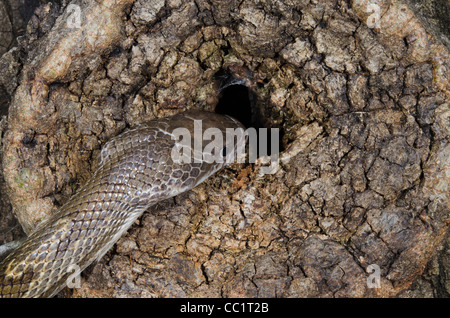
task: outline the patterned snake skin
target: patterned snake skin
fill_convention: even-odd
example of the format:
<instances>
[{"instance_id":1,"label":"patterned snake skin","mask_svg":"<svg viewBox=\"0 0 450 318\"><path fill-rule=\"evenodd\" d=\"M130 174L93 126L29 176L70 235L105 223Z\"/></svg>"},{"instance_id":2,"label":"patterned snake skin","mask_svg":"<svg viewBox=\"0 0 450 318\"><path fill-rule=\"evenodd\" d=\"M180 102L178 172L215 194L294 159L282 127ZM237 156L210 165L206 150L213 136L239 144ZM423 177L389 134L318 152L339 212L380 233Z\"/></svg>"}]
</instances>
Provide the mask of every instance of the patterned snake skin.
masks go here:
<instances>
[{"instance_id":1,"label":"patterned snake skin","mask_svg":"<svg viewBox=\"0 0 450 318\"><path fill-rule=\"evenodd\" d=\"M235 155L233 151L225 151L224 163L208 162L175 163L170 156L175 143L171 135L175 128L184 127L194 133L194 120L202 120L202 130L212 127L219 128L225 137L226 128L244 128L241 124L230 117L202 111L190 111L172 117L152 121L138 126L125 132L106 143L101 152L99 168L84 186L48 220L39 225L35 231L16 249L7 256L0 265L0 297L51 297L64 287L67 279L73 272L73 265L78 266L81 271L94 261L100 259L144 211L150 206L193 188L224 166L230 157ZM236 150L239 144L245 143L245 137L234 141L232 145L224 145ZM212 141L203 141L203 147Z\"/></svg>"}]
</instances>

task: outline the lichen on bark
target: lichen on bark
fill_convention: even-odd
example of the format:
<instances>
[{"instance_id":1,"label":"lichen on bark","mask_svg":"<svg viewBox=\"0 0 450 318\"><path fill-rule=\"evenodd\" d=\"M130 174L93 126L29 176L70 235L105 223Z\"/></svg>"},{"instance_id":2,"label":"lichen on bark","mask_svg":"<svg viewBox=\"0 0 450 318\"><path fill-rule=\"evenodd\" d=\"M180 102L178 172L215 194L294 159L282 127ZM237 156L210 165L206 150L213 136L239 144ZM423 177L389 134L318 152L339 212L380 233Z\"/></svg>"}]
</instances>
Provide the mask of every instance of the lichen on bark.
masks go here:
<instances>
[{"instance_id":1,"label":"lichen on bark","mask_svg":"<svg viewBox=\"0 0 450 318\"><path fill-rule=\"evenodd\" d=\"M20 80L10 81L11 105L3 142L3 172L14 210L26 233L61 204L92 174L101 144L124 129L145 120L171 115L193 107L213 111L219 97L216 74L222 70L248 70L237 75L245 77L267 122L284 130L280 167L272 175L259 175L257 164L234 165L189 192L150 208L100 262L85 272L81 288L65 292L76 297L132 296L165 297L387 297L401 294L422 273L434 250L444 238L449 226L448 186L449 151L448 136L448 50L427 33L410 9L396 1L214 1L186 1L100 0L70 2L81 7L82 22L79 28L69 28L66 23L70 15L66 8L48 4L39 8L20 47L20 54L3 55L21 65ZM366 268L373 264L380 266L381 288L368 288ZM370 3L380 7L379 25L372 29L368 24ZM20 72L16 67L9 77Z\"/></svg>"}]
</instances>

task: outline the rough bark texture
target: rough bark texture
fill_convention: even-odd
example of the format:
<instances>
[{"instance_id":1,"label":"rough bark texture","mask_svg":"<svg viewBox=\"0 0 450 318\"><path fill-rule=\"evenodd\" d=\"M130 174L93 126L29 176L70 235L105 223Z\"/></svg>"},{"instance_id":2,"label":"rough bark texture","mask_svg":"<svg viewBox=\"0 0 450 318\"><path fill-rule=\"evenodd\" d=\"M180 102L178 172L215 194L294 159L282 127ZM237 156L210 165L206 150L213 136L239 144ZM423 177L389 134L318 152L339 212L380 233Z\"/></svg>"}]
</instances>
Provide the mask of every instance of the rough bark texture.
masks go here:
<instances>
[{"instance_id":1,"label":"rough bark texture","mask_svg":"<svg viewBox=\"0 0 450 318\"><path fill-rule=\"evenodd\" d=\"M100 262L83 274L82 287L65 293L78 297L180 297L308 297L440 296L449 294L448 271L443 264L448 261L448 242L441 246L449 227L448 183L449 163L448 49L427 32L408 6L396 1L374 1L380 12L375 28L369 1L300 1L218 0L177 1L87 0L70 2L81 7L81 25L70 29L66 22L73 17L64 5L49 4L39 7L29 22L26 36L0 59L2 73L0 86L10 97L7 127L3 128L3 172L13 210L26 233L67 199L91 174L101 145L125 128L144 120L174 114L189 108L213 110L218 99L216 74L224 69L245 77L258 100L257 104L268 124L284 130L281 167L272 175L259 176L257 165L235 165L191 191L151 208ZM381 288L368 288L366 270L371 263L380 266ZM438 295L425 286L427 279L440 287Z\"/></svg>"}]
</instances>

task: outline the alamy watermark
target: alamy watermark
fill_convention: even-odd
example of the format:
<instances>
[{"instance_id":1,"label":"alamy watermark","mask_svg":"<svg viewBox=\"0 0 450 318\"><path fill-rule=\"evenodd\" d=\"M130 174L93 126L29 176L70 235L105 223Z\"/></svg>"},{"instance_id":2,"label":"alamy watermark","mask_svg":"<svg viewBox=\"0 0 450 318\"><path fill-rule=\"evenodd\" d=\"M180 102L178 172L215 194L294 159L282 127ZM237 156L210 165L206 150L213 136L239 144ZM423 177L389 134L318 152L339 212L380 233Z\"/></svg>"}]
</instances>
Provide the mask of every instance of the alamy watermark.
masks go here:
<instances>
[{"instance_id":1,"label":"alamy watermark","mask_svg":"<svg viewBox=\"0 0 450 318\"><path fill-rule=\"evenodd\" d=\"M67 8L67 11L69 15L66 22L67 23L67 27L73 29L82 27L81 26L82 21L81 14L81 7L75 4L69 4Z\"/></svg>"},{"instance_id":2,"label":"alamy watermark","mask_svg":"<svg viewBox=\"0 0 450 318\"><path fill-rule=\"evenodd\" d=\"M366 268L366 272L370 274L367 278L366 281L368 289L369 288L379 288L381 287L380 282L380 267L376 264L371 264Z\"/></svg>"},{"instance_id":3,"label":"alamy watermark","mask_svg":"<svg viewBox=\"0 0 450 318\"><path fill-rule=\"evenodd\" d=\"M370 14L366 20L366 25L370 28L380 28L381 10L380 6L372 3L367 6L366 13L370 13Z\"/></svg>"},{"instance_id":4,"label":"alamy watermark","mask_svg":"<svg viewBox=\"0 0 450 318\"><path fill-rule=\"evenodd\" d=\"M270 128L270 143L268 138L269 132L267 128L249 128L245 130L242 128L226 128L225 139L221 129L213 127L208 128L203 131L201 120L194 120L194 130L193 137L190 130L182 127L174 129L172 133L168 133L175 142L175 146L172 148L171 155L172 161L177 164L200 163L204 162L209 163L232 163L230 162L244 163L246 158L246 141L248 141L249 148L248 163L256 163L258 158L263 157L270 159L270 165L261 167L262 174L269 174L274 173L279 163L279 128ZM203 141L210 141L203 147ZM268 146L270 144L270 156L268 153Z\"/></svg>"},{"instance_id":5,"label":"alamy watermark","mask_svg":"<svg viewBox=\"0 0 450 318\"><path fill-rule=\"evenodd\" d=\"M366 267L366 272L370 274L366 280L367 287L371 289L374 288L381 288L380 279L380 267L376 264L371 264ZM70 264L67 269L67 273L71 273L66 280L66 286L69 288L81 288L80 278L81 268L75 264Z\"/></svg>"},{"instance_id":6,"label":"alamy watermark","mask_svg":"<svg viewBox=\"0 0 450 318\"><path fill-rule=\"evenodd\" d=\"M74 264L70 264L67 269L67 273L71 273L70 274L66 280L66 286L69 288L80 288L81 286L81 278L80 280L81 269L78 265Z\"/></svg>"}]
</instances>

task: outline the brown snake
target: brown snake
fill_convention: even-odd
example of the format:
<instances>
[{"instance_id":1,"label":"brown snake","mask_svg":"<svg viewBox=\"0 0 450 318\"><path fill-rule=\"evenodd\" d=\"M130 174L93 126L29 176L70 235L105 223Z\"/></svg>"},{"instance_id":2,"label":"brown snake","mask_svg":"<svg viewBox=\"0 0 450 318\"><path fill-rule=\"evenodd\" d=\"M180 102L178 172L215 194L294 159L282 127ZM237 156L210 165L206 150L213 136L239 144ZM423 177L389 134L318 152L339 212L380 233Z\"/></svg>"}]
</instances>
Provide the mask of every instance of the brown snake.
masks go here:
<instances>
[{"instance_id":1,"label":"brown snake","mask_svg":"<svg viewBox=\"0 0 450 318\"><path fill-rule=\"evenodd\" d=\"M202 111L190 111L172 117L146 122L113 138L102 148L99 166L91 178L54 214L47 220L38 226L20 246L8 255L0 264L0 297L52 297L65 286L73 265L78 266L81 271L93 262L100 259L146 209L160 201L191 189L222 168L235 153L238 146L246 143L244 138L233 138L232 144L227 140L223 163L209 161L182 163L172 161L171 152L175 145L172 133L175 128L183 127L194 133L194 120L201 120L203 133L207 128L214 127L220 129L224 137L227 128L244 128L239 122L230 117ZM203 147L212 141L202 141Z\"/></svg>"}]
</instances>

